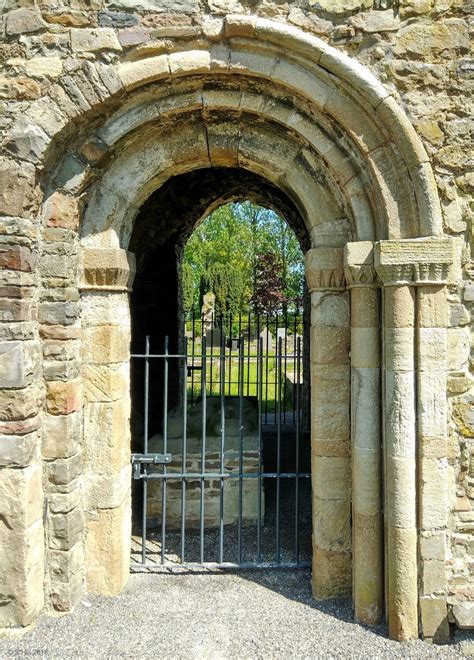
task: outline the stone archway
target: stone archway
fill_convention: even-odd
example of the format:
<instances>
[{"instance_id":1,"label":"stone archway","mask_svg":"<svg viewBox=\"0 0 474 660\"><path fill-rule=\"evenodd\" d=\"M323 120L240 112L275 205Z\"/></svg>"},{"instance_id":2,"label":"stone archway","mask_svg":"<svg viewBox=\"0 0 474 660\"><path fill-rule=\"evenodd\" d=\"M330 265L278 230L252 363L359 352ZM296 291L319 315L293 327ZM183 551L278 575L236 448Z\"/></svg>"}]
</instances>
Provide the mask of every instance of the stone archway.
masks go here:
<instances>
[{"instance_id":1,"label":"stone archway","mask_svg":"<svg viewBox=\"0 0 474 660\"><path fill-rule=\"evenodd\" d=\"M402 639L418 636L418 609L424 635L430 637L446 623L446 602L423 587L424 550L417 548L416 492L421 531L439 528L439 521L426 511L425 488L443 490L445 474L436 460L446 442L444 369L441 359L433 363L433 341L445 343L445 286L452 257L450 241L436 238L441 232L440 209L428 157L406 117L382 85L361 66L315 38L263 19L227 16L219 31L204 35L199 47L190 50L177 38L168 53L115 66L89 63L55 86L53 100L32 103L32 122L37 126L25 135L21 124L10 129L9 140L25 163L20 181L25 217L34 206L36 175L40 177L44 202L39 217L40 268L26 286L39 289L25 309L38 308L38 321L18 347L25 382L43 409L42 384L46 387L42 433L42 463L37 462L34 433L20 460L22 471L11 477L26 504L43 470L48 513L44 532L40 510L25 505L14 524L26 552L18 561L7 625L27 625L42 607L43 556L37 543L46 535L46 596L56 609L69 610L80 595L85 569L87 589L114 594L124 585L128 569L129 509L129 466L125 433L128 399L128 292L133 278L133 256L126 252L135 216L149 195L174 174L209 167L239 167L261 175L289 196L303 218L312 242L305 264L313 305L313 334L325 339L313 356L312 379L332 402L322 398L313 400L313 491L322 514L314 519L314 588L318 598L348 593L353 580L356 615L360 621L377 621L383 608L380 445L384 455L386 527L386 601L391 636ZM352 563L349 517L352 498L354 553ZM379 323L379 286L383 285L383 324ZM26 220L19 232L18 246L31 230ZM383 351L374 351L382 325ZM43 350L43 374L29 364L41 365L38 348ZM370 557L360 547L370 539ZM352 395L352 429L347 423Z\"/></svg>"}]
</instances>

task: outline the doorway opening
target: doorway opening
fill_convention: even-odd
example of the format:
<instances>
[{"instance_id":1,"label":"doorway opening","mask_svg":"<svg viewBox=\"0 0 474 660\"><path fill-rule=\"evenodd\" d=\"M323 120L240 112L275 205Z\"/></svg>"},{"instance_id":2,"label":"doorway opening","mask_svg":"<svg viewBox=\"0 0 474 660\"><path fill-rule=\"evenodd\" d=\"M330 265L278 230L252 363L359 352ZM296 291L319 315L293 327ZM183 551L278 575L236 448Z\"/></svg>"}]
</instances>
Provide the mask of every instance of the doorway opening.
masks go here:
<instances>
[{"instance_id":1,"label":"doorway opening","mask_svg":"<svg viewBox=\"0 0 474 660\"><path fill-rule=\"evenodd\" d=\"M146 250L148 257L140 259L139 245L135 247L139 263L132 300L132 403L133 511L132 570L207 567L308 567L311 559L311 485L310 481L308 297L304 285L303 252L306 246L274 207L234 189L230 197L208 200L205 211L186 226L168 236L159 231L155 249ZM149 209L142 221L152 230ZM157 225L162 223L154 206ZM161 200L171 195L161 190Z\"/></svg>"}]
</instances>

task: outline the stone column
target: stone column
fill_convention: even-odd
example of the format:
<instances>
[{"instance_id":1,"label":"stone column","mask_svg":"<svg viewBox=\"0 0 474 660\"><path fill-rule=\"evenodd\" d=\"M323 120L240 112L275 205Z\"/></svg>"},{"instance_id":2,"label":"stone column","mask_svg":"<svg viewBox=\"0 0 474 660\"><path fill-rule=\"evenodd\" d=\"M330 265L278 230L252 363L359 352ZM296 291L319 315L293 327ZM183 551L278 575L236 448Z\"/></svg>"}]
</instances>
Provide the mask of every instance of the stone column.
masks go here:
<instances>
[{"instance_id":1,"label":"stone column","mask_svg":"<svg viewBox=\"0 0 474 660\"><path fill-rule=\"evenodd\" d=\"M446 270L445 264L452 259L450 241L437 240L382 241L375 246L375 266L384 286L384 381L385 393L384 446L386 502L388 592L387 596L389 633L392 638L403 640L418 637L417 492L417 434L419 447L426 393L418 397L418 425L416 418L416 397L415 375L424 362L415 351L415 328L421 317L416 308L416 286L430 286L441 279ZM418 506L422 509L423 495L419 493ZM433 420L433 412L427 418Z\"/></svg>"},{"instance_id":2,"label":"stone column","mask_svg":"<svg viewBox=\"0 0 474 660\"><path fill-rule=\"evenodd\" d=\"M322 599L349 595L351 590L350 431L350 371L349 358L350 328L349 297L345 289L342 248L314 248L307 252L305 258L305 272L311 299L311 443L312 459L313 523L313 591L316 598Z\"/></svg>"},{"instance_id":3,"label":"stone column","mask_svg":"<svg viewBox=\"0 0 474 660\"><path fill-rule=\"evenodd\" d=\"M128 296L135 272L134 255L121 249L89 248L82 251L81 315L82 321L82 372L84 392L85 516L86 587L89 592L104 595L116 595L127 581L130 561L131 519L130 410L129 361L130 357L130 320Z\"/></svg>"},{"instance_id":4,"label":"stone column","mask_svg":"<svg viewBox=\"0 0 474 660\"><path fill-rule=\"evenodd\" d=\"M345 273L347 285L351 293L351 409L352 491L353 600L356 620L366 624L380 623L383 613L384 588L383 581L382 471L381 404L380 369L380 317L379 284L373 263L373 242L347 243L345 250Z\"/></svg>"},{"instance_id":5,"label":"stone column","mask_svg":"<svg viewBox=\"0 0 474 660\"><path fill-rule=\"evenodd\" d=\"M28 163L20 180L21 167L13 163L0 165L1 174L12 180L12 186L5 185L2 192L4 209L9 216L0 218L0 595L0 628L18 628L32 624L43 607L44 557L43 499L42 468L39 455L41 431L41 414L44 398L41 369L41 354L37 326L37 307L38 295L36 269L38 228L35 222L18 216L23 214L22 204L27 202L27 192L18 193L18 199L11 192L18 181L24 182L31 173Z\"/></svg>"},{"instance_id":6,"label":"stone column","mask_svg":"<svg viewBox=\"0 0 474 660\"><path fill-rule=\"evenodd\" d=\"M61 612L70 611L82 594L84 579L82 480L83 465L82 436L82 388L80 374L80 334L78 272L79 238L79 211L76 199L55 191L44 204L41 252L39 263L41 282L39 313L39 323L43 353L43 372L46 390L46 403L43 418L42 441L41 449L44 469L46 546L46 565L45 588L47 606Z\"/></svg>"}]
</instances>

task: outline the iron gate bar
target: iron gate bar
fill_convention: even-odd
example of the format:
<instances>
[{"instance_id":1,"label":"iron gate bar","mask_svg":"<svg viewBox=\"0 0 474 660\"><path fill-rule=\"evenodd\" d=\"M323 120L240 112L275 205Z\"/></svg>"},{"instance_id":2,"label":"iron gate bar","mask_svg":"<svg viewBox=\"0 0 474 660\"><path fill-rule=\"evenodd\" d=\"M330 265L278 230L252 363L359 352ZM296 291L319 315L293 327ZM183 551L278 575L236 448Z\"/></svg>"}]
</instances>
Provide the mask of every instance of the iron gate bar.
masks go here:
<instances>
[{"instance_id":1,"label":"iron gate bar","mask_svg":"<svg viewBox=\"0 0 474 660\"><path fill-rule=\"evenodd\" d=\"M149 360L147 356L145 359L145 386L144 417L144 453L148 455L148 431L149 409ZM146 539L147 525L147 480L145 478L143 488L142 523L142 563L146 563L146 544L143 539ZM145 349L146 357L149 353L149 336L147 336L145 342ZM145 464L145 475L148 475L148 468Z\"/></svg>"},{"instance_id":2,"label":"iron gate bar","mask_svg":"<svg viewBox=\"0 0 474 660\"><path fill-rule=\"evenodd\" d=\"M278 340L278 349L276 377L277 416L277 472L276 495L276 553L277 563L280 563L280 487L281 483L280 479L281 463L281 381L281 355L282 341L280 337Z\"/></svg>"},{"instance_id":3,"label":"iron gate bar","mask_svg":"<svg viewBox=\"0 0 474 660\"><path fill-rule=\"evenodd\" d=\"M201 472L205 474L205 460L206 438L206 415L207 393L206 385L207 367L206 361L207 359L207 352L206 347L207 345L206 338L203 331L202 342L202 387L201 391L202 401L202 433L201 456ZM201 477L200 506L200 562L204 563L204 513L205 509L204 504L204 494L205 482L204 477ZM211 363L211 375L212 373L212 361Z\"/></svg>"},{"instance_id":4,"label":"iron gate bar","mask_svg":"<svg viewBox=\"0 0 474 660\"><path fill-rule=\"evenodd\" d=\"M295 467L295 550L295 560L297 564L299 560L299 477L298 479L299 471L300 434L299 422L300 424L300 416L299 413L296 417L296 436L295 440L296 444ZM301 341L299 337L297 339L296 352L297 356L296 365L296 371L297 375L295 391L296 395L296 407L299 412L300 400L300 370L301 348Z\"/></svg>"},{"instance_id":5,"label":"iron gate bar","mask_svg":"<svg viewBox=\"0 0 474 660\"><path fill-rule=\"evenodd\" d=\"M243 479L274 478L290 478L294 479L295 475L299 478L310 478L310 473L301 473L297 475L294 472L288 473L277 472L271 473L231 473L222 473L218 472L214 473L210 472L194 472L196 473L186 472L182 473L176 472L163 474L161 473L140 474L136 479L165 479L167 480L180 479L184 478L197 480L204 479Z\"/></svg>"},{"instance_id":6,"label":"iron gate bar","mask_svg":"<svg viewBox=\"0 0 474 660\"><path fill-rule=\"evenodd\" d=\"M182 471L186 472L187 446L187 376L187 371L183 381L183 432L182 455ZM181 562L185 563L185 511L186 489L186 479L182 479L181 498ZM185 367L187 367L188 341L185 336ZM194 340L192 350L194 355Z\"/></svg>"},{"instance_id":7,"label":"iron gate bar","mask_svg":"<svg viewBox=\"0 0 474 660\"><path fill-rule=\"evenodd\" d=\"M263 384L262 375L262 371L263 365L262 361L263 357L263 340L260 336L257 325L257 336L259 336L257 353L259 356L257 360L257 384L259 381L259 373L260 375L260 392L257 388L258 410L258 427L259 449L258 455L259 459L259 474L257 496L257 563L261 561L261 527L262 505L261 499L262 479L262 455L263 451L262 436L262 421L261 398Z\"/></svg>"},{"instance_id":8,"label":"iron gate bar","mask_svg":"<svg viewBox=\"0 0 474 660\"><path fill-rule=\"evenodd\" d=\"M224 473L224 455L225 433L225 346L223 333L221 333L220 372L220 402L221 424L220 462L220 470L221 474ZM219 562L223 563L224 533L224 481L221 476L220 482L219 505L220 518L219 523Z\"/></svg>"},{"instance_id":9,"label":"iron gate bar","mask_svg":"<svg viewBox=\"0 0 474 660\"><path fill-rule=\"evenodd\" d=\"M168 433L168 358L168 337L166 336L164 340L164 351L165 355L164 360L164 384L163 407L163 450L165 454L167 453ZM161 536L161 563L165 564L166 531L166 513L167 483L166 479L163 479L162 484L162 513ZM164 474L166 474L166 464L163 467Z\"/></svg>"},{"instance_id":10,"label":"iron gate bar","mask_svg":"<svg viewBox=\"0 0 474 660\"><path fill-rule=\"evenodd\" d=\"M184 564L179 563L163 565L150 562L145 564L136 564L133 571L137 573L143 572L166 573L171 574L206 573L216 571L216 572L237 571L245 569L256 569L260 570L277 569L285 570L292 569L299 569L304 570L312 567L311 561L307 560L297 564L293 562L282 563L270 562L263 562L259 563L245 562L241 564L233 562L206 562L202 563L192 562Z\"/></svg>"}]
</instances>

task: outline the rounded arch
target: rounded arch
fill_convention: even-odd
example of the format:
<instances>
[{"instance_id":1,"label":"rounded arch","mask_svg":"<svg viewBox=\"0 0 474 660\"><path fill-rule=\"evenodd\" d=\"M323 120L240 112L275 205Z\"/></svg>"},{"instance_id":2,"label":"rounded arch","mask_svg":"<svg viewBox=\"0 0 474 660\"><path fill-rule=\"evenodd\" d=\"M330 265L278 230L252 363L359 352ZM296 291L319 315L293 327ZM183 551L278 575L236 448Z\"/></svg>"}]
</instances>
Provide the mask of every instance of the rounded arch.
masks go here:
<instances>
[{"instance_id":1,"label":"rounded arch","mask_svg":"<svg viewBox=\"0 0 474 660\"><path fill-rule=\"evenodd\" d=\"M330 174L319 188L317 199L324 199L329 188L344 198L355 216L365 215L373 228L358 232L358 238L396 238L439 235L441 230L439 202L427 154L406 116L388 92L366 68L322 41L299 30L268 20L246 16L226 16L219 32L201 36L189 51L183 41L173 39L167 52L143 59L111 65L85 63L75 74L62 78L55 90L55 101L34 101L30 113L37 126L29 130L37 148L27 157L46 173L43 180L46 191L59 187L74 194L86 188L113 156L113 152L147 125L162 122L172 128L174 115L199 110L211 128L205 141L210 158L214 142L214 163L228 165L230 156L227 148L219 154L219 138L231 131L221 120L213 121L213 114L234 112L247 119L245 137L252 142L252 125L259 119L295 135L313 151L308 159ZM179 104L166 90L189 84ZM291 168L287 180L279 182L292 191ZM239 165L245 167L245 155L238 154ZM243 137L240 133L234 138L240 145ZM306 155L299 152L294 156L301 159ZM313 200L315 191L307 191ZM12 135L20 128L13 126Z\"/></svg>"}]
</instances>

